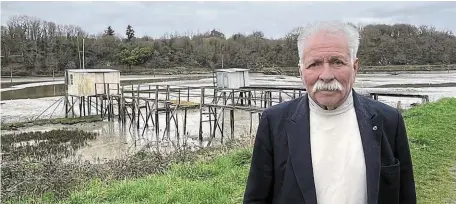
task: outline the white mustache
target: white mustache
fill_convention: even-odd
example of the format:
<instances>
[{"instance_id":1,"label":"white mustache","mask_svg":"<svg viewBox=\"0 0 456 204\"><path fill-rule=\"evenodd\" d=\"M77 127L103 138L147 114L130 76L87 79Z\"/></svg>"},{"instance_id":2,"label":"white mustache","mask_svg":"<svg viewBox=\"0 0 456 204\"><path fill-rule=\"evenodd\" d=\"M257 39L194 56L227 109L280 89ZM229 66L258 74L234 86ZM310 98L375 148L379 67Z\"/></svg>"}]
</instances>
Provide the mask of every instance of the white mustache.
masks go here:
<instances>
[{"instance_id":1,"label":"white mustache","mask_svg":"<svg viewBox=\"0 0 456 204\"><path fill-rule=\"evenodd\" d=\"M327 83L324 82L320 80L318 80L314 85L312 88L312 90L315 94L316 91L342 91L344 88L341 83L336 80L331 80L331 82Z\"/></svg>"}]
</instances>

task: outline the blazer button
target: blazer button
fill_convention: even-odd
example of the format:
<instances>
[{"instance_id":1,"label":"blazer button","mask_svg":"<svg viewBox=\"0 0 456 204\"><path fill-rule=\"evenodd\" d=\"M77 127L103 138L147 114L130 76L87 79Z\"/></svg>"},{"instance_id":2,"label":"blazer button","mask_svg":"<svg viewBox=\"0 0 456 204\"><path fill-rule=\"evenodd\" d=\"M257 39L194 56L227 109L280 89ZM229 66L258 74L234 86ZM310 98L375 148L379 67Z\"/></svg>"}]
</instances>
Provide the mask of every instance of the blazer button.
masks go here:
<instances>
[{"instance_id":1,"label":"blazer button","mask_svg":"<svg viewBox=\"0 0 456 204\"><path fill-rule=\"evenodd\" d=\"M377 126L373 126L373 129L374 131L377 130Z\"/></svg>"}]
</instances>

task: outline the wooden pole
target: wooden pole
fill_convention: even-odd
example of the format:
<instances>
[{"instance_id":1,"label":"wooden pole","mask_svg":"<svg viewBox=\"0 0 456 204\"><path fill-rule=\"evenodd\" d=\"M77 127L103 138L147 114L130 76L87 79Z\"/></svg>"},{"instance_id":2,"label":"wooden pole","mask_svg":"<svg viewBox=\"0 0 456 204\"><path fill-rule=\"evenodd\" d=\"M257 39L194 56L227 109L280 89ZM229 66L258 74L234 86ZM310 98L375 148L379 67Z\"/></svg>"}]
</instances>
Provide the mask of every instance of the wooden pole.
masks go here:
<instances>
[{"instance_id":1,"label":"wooden pole","mask_svg":"<svg viewBox=\"0 0 456 204\"><path fill-rule=\"evenodd\" d=\"M176 135L178 142L180 139L179 124L178 116L177 113L179 112L175 112L175 118L174 116L175 120L176 131ZM177 109L175 109L176 111L180 108L181 104L181 89L178 89L178 102Z\"/></svg>"},{"instance_id":2,"label":"wooden pole","mask_svg":"<svg viewBox=\"0 0 456 204\"><path fill-rule=\"evenodd\" d=\"M187 109L185 106L184 111L184 116L183 133L184 135L188 135L187 132L186 126L187 124ZM187 99L188 103L190 101L189 96L190 98L190 87L187 87Z\"/></svg>"},{"instance_id":3,"label":"wooden pole","mask_svg":"<svg viewBox=\"0 0 456 204\"><path fill-rule=\"evenodd\" d=\"M156 85L155 92L155 128L157 138L159 134L159 115L158 110L159 94L159 85Z\"/></svg>"},{"instance_id":4,"label":"wooden pole","mask_svg":"<svg viewBox=\"0 0 456 204\"><path fill-rule=\"evenodd\" d=\"M203 135L202 127L203 119L202 115L203 117L203 113L204 97L205 89L203 86L201 89L200 107L200 116L199 133L199 141L202 142L203 140L203 138L202 133Z\"/></svg>"},{"instance_id":5,"label":"wooden pole","mask_svg":"<svg viewBox=\"0 0 456 204\"><path fill-rule=\"evenodd\" d=\"M169 103L170 97L170 87L168 84L166 87L166 100L165 104L166 118L166 125L167 129L166 127L167 133L166 131L167 137L169 140L170 132L170 107Z\"/></svg>"},{"instance_id":6,"label":"wooden pole","mask_svg":"<svg viewBox=\"0 0 456 204\"><path fill-rule=\"evenodd\" d=\"M82 104L83 96L81 97L79 97L79 117L83 116L82 115Z\"/></svg>"},{"instance_id":7,"label":"wooden pole","mask_svg":"<svg viewBox=\"0 0 456 204\"><path fill-rule=\"evenodd\" d=\"M136 102L135 102L136 100L134 96L134 86L135 85L131 84L131 102L132 116L130 122L131 120L130 124L134 123L136 117L136 113L135 106Z\"/></svg>"},{"instance_id":8,"label":"wooden pole","mask_svg":"<svg viewBox=\"0 0 456 204\"><path fill-rule=\"evenodd\" d=\"M216 131L218 122L217 117L217 110L216 106L213 107L214 109L213 108L214 112L214 123L212 133L212 138L215 138L216 134ZM218 92L214 91L214 101L216 105L218 104L217 93Z\"/></svg>"},{"instance_id":9,"label":"wooden pole","mask_svg":"<svg viewBox=\"0 0 456 204\"><path fill-rule=\"evenodd\" d=\"M95 84L95 101L96 105L95 103L96 110L94 111L96 111L96 115L99 115L99 108L98 99L99 95L98 97L97 86L97 84Z\"/></svg>"},{"instance_id":10,"label":"wooden pole","mask_svg":"<svg viewBox=\"0 0 456 204\"><path fill-rule=\"evenodd\" d=\"M234 139L234 114L235 98L235 93L233 88L232 93L231 102L233 107L231 108L230 112L230 116L231 132L231 139Z\"/></svg>"},{"instance_id":11,"label":"wooden pole","mask_svg":"<svg viewBox=\"0 0 456 204\"><path fill-rule=\"evenodd\" d=\"M122 117L122 121L125 126L126 118L126 113L127 109L125 107L124 90L123 92L124 88L124 85L122 85L121 97L120 99L121 103L120 107L121 106Z\"/></svg>"},{"instance_id":12,"label":"wooden pole","mask_svg":"<svg viewBox=\"0 0 456 204\"><path fill-rule=\"evenodd\" d=\"M273 105L272 91L269 91L269 107Z\"/></svg>"},{"instance_id":13,"label":"wooden pole","mask_svg":"<svg viewBox=\"0 0 456 204\"><path fill-rule=\"evenodd\" d=\"M87 97L83 96L82 106L83 110L83 115L86 116L86 98Z\"/></svg>"},{"instance_id":14,"label":"wooden pole","mask_svg":"<svg viewBox=\"0 0 456 204\"><path fill-rule=\"evenodd\" d=\"M92 97L90 96L88 96L88 102L87 100L88 106L87 105L88 110L88 115L91 115L91 101Z\"/></svg>"},{"instance_id":15,"label":"wooden pole","mask_svg":"<svg viewBox=\"0 0 456 204\"><path fill-rule=\"evenodd\" d=\"M74 106L74 99L72 95L71 97L71 101L72 107L71 105L72 114L73 119L75 115Z\"/></svg>"},{"instance_id":16,"label":"wooden pole","mask_svg":"<svg viewBox=\"0 0 456 204\"><path fill-rule=\"evenodd\" d=\"M224 116L225 110L226 109L222 108L222 120L221 141L223 144L224 136L224 128L225 120ZM223 96L223 105L226 105L227 103L226 91L225 93L224 90L222 94Z\"/></svg>"},{"instance_id":17,"label":"wooden pole","mask_svg":"<svg viewBox=\"0 0 456 204\"><path fill-rule=\"evenodd\" d=\"M68 86L67 73L65 70L64 80L65 86L64 84L65 90L65 98L64 102L65 110L65 118L68 118L68 104L69 106L68 102L69 104L68 97Z\"/></svg>"},{"instance_id":18,"label":"wooden pole","mask_svg":"<svg viewBox=\"0 0 456 204\"><path fill-rule=\"evenodd\" d=\"M140 85L138 82L137 89L137 93L136 108L138 112L137 117L137 129L141 128L140 127L140 114L141 116L140 107Z\"/></svg>"},{"instance_id":19,"label":"wooden pole","mask_svg":"<svg viewBox=\"0 0 456 204\"><path fill-rule=\"evenodd\" d=\"M118 113L118 120L121 121L122 119L122 115L121 110L122 112L121 104L120 89L120 85L119 83L115 84L117 85L117 97Z\"/></svg>"}]
</instances>

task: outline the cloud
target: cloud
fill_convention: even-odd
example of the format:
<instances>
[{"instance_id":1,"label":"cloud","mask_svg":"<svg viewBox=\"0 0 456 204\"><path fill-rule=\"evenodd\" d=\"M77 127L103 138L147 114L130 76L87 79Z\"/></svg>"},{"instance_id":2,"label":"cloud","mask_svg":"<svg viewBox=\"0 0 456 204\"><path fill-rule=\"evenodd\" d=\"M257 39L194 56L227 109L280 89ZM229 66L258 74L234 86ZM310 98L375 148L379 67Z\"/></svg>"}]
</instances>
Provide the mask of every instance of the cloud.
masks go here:
<instances>
[{"instance_id":1,"label":"cloud","mask_svg":"<svg viewBox=\"0 0 456 204\"><path fill-rule=\"evenodd\" d=\"M25 15L37 17L44 20L66 25L70 24L79 26L91 34L103 32L107 26L112 26L117 33L124 35L127 24L132 25L137 36L148 35L155 37L159 37L166 33L193 31L205 32L215 28L224 33L228 36L237 32L248 33L258 30L264 32L265 36L270 37L283 36L294 28L316 20L323 20L342 19L356 24L381 23L391 24L396 23L410 23L416 25L426 24L434 26L439 29L449 29L456 33L456 25L452 19L456 19L456 2L143 2L126 1L118 2L107 2L103 1L95 2L80 1L82 2L1 2L1 22L4 26L10 17L17 15Z\"/></svg>"},{"instance_id":2,"label":"cloud","mask_svg":"<svg viewBox=\"0 0 456 204\"><path fill-rule=\"evenodd\" d=\"M372 10L373 16L379 17L400 16L413 16L432 15L437 14L443 11L456 8L456 2L411 2L408 4L404 4L404 6L385 8L387 7L374 9Z\"/></svg>"}]
</instances>

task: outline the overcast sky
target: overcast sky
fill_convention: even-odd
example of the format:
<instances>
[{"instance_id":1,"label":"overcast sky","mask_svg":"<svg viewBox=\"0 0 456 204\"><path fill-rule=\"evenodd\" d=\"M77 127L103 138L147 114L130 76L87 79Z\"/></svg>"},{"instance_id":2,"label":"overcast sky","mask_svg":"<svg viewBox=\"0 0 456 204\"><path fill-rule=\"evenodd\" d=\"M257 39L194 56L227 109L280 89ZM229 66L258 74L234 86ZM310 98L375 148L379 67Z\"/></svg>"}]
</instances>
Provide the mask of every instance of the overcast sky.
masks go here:
<instances>
[{"instance_id":1,"label":"overcast sky","mask_svg":"<svg viewBox=\"0 0 456 204\"><path fill-rule=\"evenodd\" d=\"M10 16L21 15L28 15L59 24L79 26L91 34L103 32L110 24L117 34L124 36L126 26L131 23L138 37L148 35L154 37L160 37L167 32L176 32L183 33L187 31L200 32L208 31L215 28L229 36L235 32L250 33L255 30L263 31L266 37L280 37L297 27L316 20L337 19L358 23L409 23L415 25L431 25L440 30L446 29L456 33L456 2L195 2L80 2L1 2L1 24L5 26Z\"/></svg>"}]
</instances>

